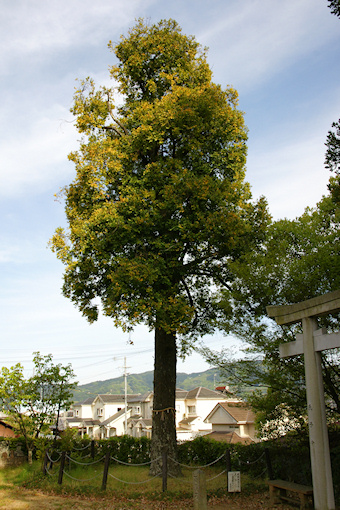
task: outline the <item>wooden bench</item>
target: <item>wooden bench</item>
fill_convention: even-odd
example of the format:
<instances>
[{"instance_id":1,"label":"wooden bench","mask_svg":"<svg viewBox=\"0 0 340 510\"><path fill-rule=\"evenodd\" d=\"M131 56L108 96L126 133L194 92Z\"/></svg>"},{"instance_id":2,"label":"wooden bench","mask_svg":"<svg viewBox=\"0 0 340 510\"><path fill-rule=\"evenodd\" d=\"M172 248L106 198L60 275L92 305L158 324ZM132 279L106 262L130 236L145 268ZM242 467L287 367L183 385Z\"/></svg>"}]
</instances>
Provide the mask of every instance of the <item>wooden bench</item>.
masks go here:
<instances>
[{"instance_id":1,"label":"wooden bench","mask_svg":"<svg viewBox=\"0 0 340 510\"><path fill-rule=\"evenodd\" d=\"M300 509L314 508L313 503L313 489L312 487L291 482L280 480L269 480L268 482L270 494L270 501L272 505L274 505L281 502L282 500L292 504L300 504ZM299 499L293 497L293 494L298 494Z\"/></svg>"}]
</instances>

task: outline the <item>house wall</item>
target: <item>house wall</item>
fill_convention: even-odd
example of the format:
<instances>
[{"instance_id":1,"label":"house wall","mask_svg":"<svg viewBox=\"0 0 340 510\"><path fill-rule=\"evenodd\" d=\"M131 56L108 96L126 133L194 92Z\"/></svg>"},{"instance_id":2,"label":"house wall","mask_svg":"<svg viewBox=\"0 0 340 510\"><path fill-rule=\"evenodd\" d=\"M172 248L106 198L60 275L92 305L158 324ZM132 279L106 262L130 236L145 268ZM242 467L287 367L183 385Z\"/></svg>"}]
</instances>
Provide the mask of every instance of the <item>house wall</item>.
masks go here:
<instances>
[{"instance_id":1,"label":"house wall","mask_svg":"<svg viewBox=\"0 0 340 510\"><path fill-rule=\"evenodd\" d=\"M92 418L92 406L90 405L82 405L80 406L76 406L74 407L75 413L78 409L79 410L79 414L77 415L76 416L80 418Z\"/></svg>"},{"instance_id":2,"label":"house wall","mask_svg":"<svg viewBox=\"0 0 340 510\"><path fill-rule=\"evenodd\" d=\"M107 403L103 402L100 398L95 403L93 407L93 416L92 414L93 419L97 419L101 421L104 421L118 412L122 409L125 408L125 404L124 400L115 402L113 403ZM102 414L98 414L98 410L100 412L101 409L103 411Z\"/></svg>"},{"instance_id":3,"label":"house wall","mask_svg":"<svg viewBox=\"0 0 340 510\"><path fill-rule=\"evenodd\" d=\"M240 425L240 436L243 437L251 437L253 440L255 437L255 428L254 424L246 424L244 425Z\"/></svg>"},{"instance_id":4,"label":"house wall","mask_svg":"<svg viewBox=\"0 0 340 510\"><path fill-rule=\"evenodd\" d=\"M176 399L175 410L176 408L176 427L182 419L187 417L186 413L186 409L185 400L181 399Z\"/></svg>"},{"instance_id":5,"label":"house wall","mask_svg":"<svg viewBox=\"0 0 340 510\"><path fill-rule=\"evenodd\" d=\"M212 424L212 432L233 432L237 433L241 437L243 437L241 433L240 428L238 425L222 424Z\"/></svg>"},{"instance_id":6,"label":"house wall","mask_svg":"<svg viewBox=\"0 0 340 510\"><path fill-rule=\"evenodd\" d=\"M236 424L237 422L232 416L219 406L218 407L211 417L209 418L209 422L213 424L227 424L225 423L232 424ZM209 413L212 410L210 409ZM207 415L209 414L208 412Z\"/></svg>"},{"instance_id":7,"label":"house wall","mask_svg":"<svg viewBox=\"0 0 340 510\"><path fill-rule=\"evenodd\" d=\"M1 423L0 424L0 437L16 437L16 435L14 431L9 427L7 427Z\"/></svg>"},{"instance_id":8,"label":"house wall","mask_svg":"<svg viewBox=\"0 0 340 510\"><path fill-rule=\"evenodd\" d=\"M222 399L218 398L220 399L213 399L205 400L207 399L187 400L186 403L186 410L188 414L187 415L188 417L192 416L189 412L189 407L194 406L196 406L196 416L200 416L203 420L212 410L218 403ZM203 424L205 429L210 430L211 430L211 425L209 424Z\"/></svg>"}]
</instances>

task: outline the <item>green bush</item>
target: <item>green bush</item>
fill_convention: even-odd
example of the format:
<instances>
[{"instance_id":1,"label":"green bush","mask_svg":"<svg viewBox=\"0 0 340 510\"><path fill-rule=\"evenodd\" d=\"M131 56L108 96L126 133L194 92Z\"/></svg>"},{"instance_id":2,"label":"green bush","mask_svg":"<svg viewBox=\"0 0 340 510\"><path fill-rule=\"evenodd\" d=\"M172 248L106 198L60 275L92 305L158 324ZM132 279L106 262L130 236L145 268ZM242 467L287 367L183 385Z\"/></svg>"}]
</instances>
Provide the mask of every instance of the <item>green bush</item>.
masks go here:
<instances>
[{"instance_id":1,"label":"green bush","mask_svg":"<svg viewBox=\"0 0 340 510\"><path fill-rule=\"evenodd\" d=\"M201 466L209 464L226 453L226 444L204 437L197 437L195 440L184 442L178 445L178 457L180 463L190 465L201 465ZM218 465L225 464L225 459L221 459Z\"/></svg>"},{"instance_id":2,"label":"green bush","mask_svg":"<svg viewBox=\"0 0 340 510\"><path fill-rule=\"evenodd\" d=\"M248 475L252 480L268 478L265 448L269 453L274 477L309 485L312 484L309 447L309 441L308 436L292 432L283 438L249 445L239 444L227 444L203 437L199 437L192 441L187 441L178 445L178 456L180 464L203 466L210 464L223 455L216 465L220 466L226 466L226 459L224 455L227 449L230 453L231 463L231 469ZM140 438L134 438L130 436L122 436L93 441L89 438L74 437L70 432L63 438L56 441L52 439L40 438L35 441L34 457L42 461L47 448L52 458L57 458L64 449L71 453L72 459L85 462L93 460L90 453L94 454L94 460L100 460L109 451L111 456L122 462L133 464L142 464L150 461L150 439L144 437ZM340 426L333 426L329 432L333 476L336 501L340 502ZM24 440L20 438L0 438L0 441L5 441L12 450L19 448L27 454Z\"/></svg>"}]
</instances>

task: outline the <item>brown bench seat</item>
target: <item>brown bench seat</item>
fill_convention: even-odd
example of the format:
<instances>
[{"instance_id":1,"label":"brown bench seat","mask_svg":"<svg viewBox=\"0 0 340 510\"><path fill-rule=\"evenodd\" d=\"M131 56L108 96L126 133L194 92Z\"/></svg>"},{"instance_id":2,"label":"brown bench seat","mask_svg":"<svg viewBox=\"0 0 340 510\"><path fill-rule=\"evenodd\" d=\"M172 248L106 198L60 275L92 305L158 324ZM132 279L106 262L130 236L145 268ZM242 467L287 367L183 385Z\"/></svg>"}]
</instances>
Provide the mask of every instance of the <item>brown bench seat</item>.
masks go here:
<instances>
[{"instance_id":1,"label":"brown bench seat","mask_svg":"<svg viewBox=\"0 0 340 510\"><path fill-rule=\"evenodd\" d=\"M303 485L292 482L281 480L269 480L268 482L270 494L270 500L272 505L285 501L292 504L300 504L300 509L304 509L313 508L313 488L310 486ZM297 495L299 499L292 496Z\"/></svg>"}]
</instances>

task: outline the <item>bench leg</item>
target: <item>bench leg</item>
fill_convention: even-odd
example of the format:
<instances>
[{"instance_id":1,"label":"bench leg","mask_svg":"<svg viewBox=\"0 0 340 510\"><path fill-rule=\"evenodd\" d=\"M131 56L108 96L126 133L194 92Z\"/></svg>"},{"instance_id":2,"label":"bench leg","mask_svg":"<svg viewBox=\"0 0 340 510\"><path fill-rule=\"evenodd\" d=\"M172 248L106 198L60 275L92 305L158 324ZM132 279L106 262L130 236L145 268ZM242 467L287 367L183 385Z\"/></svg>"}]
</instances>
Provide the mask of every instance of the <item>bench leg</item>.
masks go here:
<instances>
[{"instance_id":1,"label":"bench leg","mask_svg":"<svg viewBox=\"0 0 340 510\"><path fill-rule=\"evenodd\" d=\"M303 494L299 494L300 502L300 509L303 510L312 508L310 504L309 498L307 495Z\"/></svg>"},{"instance_id":2,"label":"bench leg","mask_svg":"<svg viewBox=\"0 0 340 510\"><path fill-rule=\"evenodd\" d=\"M286 496L286 489L274 487L275 486L269 486L270 497L270 501L271 505L273 505L281 503L281 501L280 497L282 496Z\"/></svg>"},{"instance_id":3,"label":"bench leg","mask_svg":"<svg viewBox=\"0 0 340 510\"><path fill-rule=\"evenodd\" d=\"M270 501L271 505L274 505L280 502L279 495L279 489L273 486L269 486L269 491Z\"/></svg>"}]
</instances>

